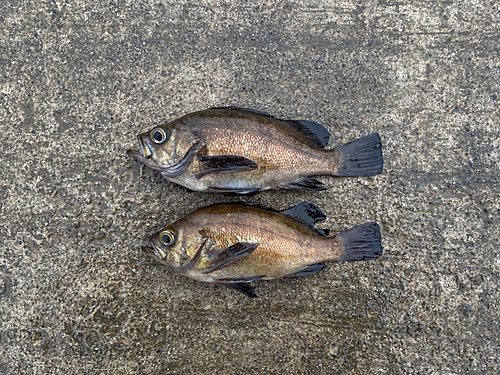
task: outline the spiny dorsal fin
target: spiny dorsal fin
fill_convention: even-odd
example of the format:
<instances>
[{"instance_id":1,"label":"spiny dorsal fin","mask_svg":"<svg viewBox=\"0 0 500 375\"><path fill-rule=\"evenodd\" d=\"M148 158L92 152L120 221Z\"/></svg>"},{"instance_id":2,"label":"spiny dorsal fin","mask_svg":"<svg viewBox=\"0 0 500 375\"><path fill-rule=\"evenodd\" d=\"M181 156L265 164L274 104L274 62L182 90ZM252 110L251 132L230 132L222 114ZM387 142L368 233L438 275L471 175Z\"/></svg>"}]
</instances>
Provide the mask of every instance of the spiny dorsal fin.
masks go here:
<instances>
[{"instance_id":1,"label":"spiny dorsal fin","mask_svg":"<svg viewBox=\"0 0 500 375\"><path fill-rule=\"evenodd\" d=\"M291 120L279 119L267 113L252 109L246 108L241 108L233 106L228 107L217 107L209 108L209 110L216 109L227 109L239 111L244 111L275 119L284 123L299 133L311 142L315 147L323 148L327 146L329 141L330 135L329 131L325 127L318 123L312 121L304 120Z\"/></svg>"},{"instance_id":2,"label":"spiny dorsal fin","mask_svg":"<svg viewBox=\"0 0 500 375\"><path fill-rule=\"evenodd\" d=\"M249 108L242 108L234 106L229 106L225 107L224 106L220 107L212 107L207 110L220 110L218 109L225 110L233 110L250 112L268 117L273 117L273 116L266 112L264 112Z\"/></svg>"},{"instance_id":3,"label":"spiny dorsal fin","mask_svg":"<svg viewBox=\"0 0 500 375\"><path fill-rule=\"evenodd\" d=\"M326 236L330 233L328 229L318 229L314 227L316 222L325 220L326 218L325 214L315 205L311 203L307 202L302 202L294 206L281 212L288 217L309 228L319 235Z\"/></svg>"}]
</instances>

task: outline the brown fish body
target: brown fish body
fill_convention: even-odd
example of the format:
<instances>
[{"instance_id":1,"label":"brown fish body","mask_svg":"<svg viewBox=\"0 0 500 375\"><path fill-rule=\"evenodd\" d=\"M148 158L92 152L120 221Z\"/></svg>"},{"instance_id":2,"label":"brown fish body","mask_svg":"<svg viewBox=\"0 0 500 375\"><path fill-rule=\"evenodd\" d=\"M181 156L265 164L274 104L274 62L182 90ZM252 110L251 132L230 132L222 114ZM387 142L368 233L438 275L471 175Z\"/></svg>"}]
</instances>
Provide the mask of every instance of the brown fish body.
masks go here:
<instances>
[{"instance_id":1,"label":"brown fish body","mask_svg":"<svg viewBox=\"0 0 500 375\"><path fill-rule=\"evenodd\" d=\"M269 189L286 189L323 190L322 184L318 181L307 177L322 174L345 175L371 175L380 173L382 165L379 135L371 135L368 144L364 141L354 149L368 149L378 157L375 163L372 156L353 168L348 160L350 153L343 149L329 150L322 149L328 143L329 133L321 125L306 121L291 121L277 119L271 116L253 111L234 108L215 108L189 114L139 137L141 152L129 150L131 156L158 170L170 180L196 191L229 192L242 194ZM151 136L158 129L168 135L161 143L157 143ZM177 165L174 174L171 170Z\"/></svg>"},{"instance_id":2,"label":"brown fish body","mask_svg":"<svg viewBox=\"0 0 500 375\"><path fill-rule=\"evenodd\" d=\"M201 245L205 237L207 241L199 262L185 274L201 281L211 281L227 278L245 278L265 275L262 279L271 279L280 278L294 273L311 264L339 259L342 251L336 238L322 237L288 217L277 212L269 211L250 206L231 204L210 206L194 213L183 219L176 225L182 238L186 235L191 236L186 242L195 241ZM210 258L205 255L212 251L227 248L236 243L259 243L258 247L246 257L221 269L208 274L203 273L211 264ZM195 248L191 248L189 258L195 257Z\"/></svg>"},{"instance_id":3,"label":"brown fish body","mask_svg":"<svg viewBox=\"0 0 500 375\"><path fill-rule=\"evenodd\" d=\"M360 248L358 244L354 254L352 239L342 234L332 237L322 236L322 231L314 228L314 222L325 218L322 213L315 205L305 202L287 210L279 212L243 204L217 204L200 209L174 223L151 237L150 246L142 248L145 253L160 262L187 276L200 281L221 283L237 288L254 279L273 279L286 277L301 276L318 272L326 266L317 264L328 261L371 259L378 257L382 252L378 227L375 223L368 223L368 227L358 231L366 237L368 231L368 242ZM166 230L174 232L175 240L168 246L162 245L161 236Z\"/></svg>"},{"instance_id":4,"label":"brown fish body","mask_svg":"<svg viewBox=\"0 0 500 375\"><path fill-rule=\"evenodd\" d=\"M239 187L264 189L277 188L282 181L293 181L301 177L322 174L329 174L338 170L339 155L337 151L326 151L315 146L299 133L286 126L283 122L274 118L270 118L251 112L246 112L219 110L214 113L215 117L207 117L207 112L202 112L195 116L189 116L187 120L194 132L200 135L205 147L200 150L200 154L209 156L226 155L242 155L258 164L257 169L228 173L216 173L199 178L195 177L204 170L203 164L196 159L188 168L182 179L189 180L189 185L194 185L198 183L203 191L212 187L224 189L230 189L235 185L235 181L244 181Z\"/></svg>"}]
</instances>

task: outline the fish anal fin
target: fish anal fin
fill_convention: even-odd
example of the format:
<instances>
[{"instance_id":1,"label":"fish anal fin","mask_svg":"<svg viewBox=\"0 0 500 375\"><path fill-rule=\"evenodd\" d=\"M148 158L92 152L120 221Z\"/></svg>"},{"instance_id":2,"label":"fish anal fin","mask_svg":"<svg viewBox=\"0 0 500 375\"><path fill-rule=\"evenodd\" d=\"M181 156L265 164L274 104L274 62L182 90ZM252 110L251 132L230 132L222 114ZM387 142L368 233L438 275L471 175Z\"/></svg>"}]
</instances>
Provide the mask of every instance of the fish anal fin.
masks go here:
<instances>
[{"instance_id":1,"label":"fish anal fin","mask_svg":"<svg viewBox=\"0 0 500 375\"><path fill-rule=\"evenodd\" d=\"M258 168L259 164L250 159L237 155L216 155L212 156L204 155L197 156L204 169L195 176L199 179L208 174L217 173L230 173L253 170Z\"/></svg>"},{"instance_id":2,"label":"fish anal fin","mask_svg":"<svg viewBox=\"0 0 500 375\"><path fill-rule=\"evenodd\" d=\"M323 183L313 178L308 177L304 177L288 183L283 183L279 185L279 188L285 190L292 190L313 191L321 191L326 190Z\"/></svg>"},{"instance_id":3,"label":"fish anal fin","mask_svg":"<svg viewBox=\"0 0 500 375\"><path fill-rule=\"evenodd\" d=\"M211 265L203 272L206 274L219 270L244 258L253 252L259 245L258 243L249 243L239 242L235 244L226 248L212 251L205 254L205 256L209 261Z\"/></svg>"},{"instance_id":4,"label":"fish anal fin","mask_svg":"<svg viewBox=\"0 0 500 375\"><path fill-rule=\"evenodd\" d=\"M298 277L306 276L318 273L319 272L326 268L328 266L321 264L314 264L308 266L301 270L295 273L286 276L287 278Z\"/></svg>"}]
</instances>

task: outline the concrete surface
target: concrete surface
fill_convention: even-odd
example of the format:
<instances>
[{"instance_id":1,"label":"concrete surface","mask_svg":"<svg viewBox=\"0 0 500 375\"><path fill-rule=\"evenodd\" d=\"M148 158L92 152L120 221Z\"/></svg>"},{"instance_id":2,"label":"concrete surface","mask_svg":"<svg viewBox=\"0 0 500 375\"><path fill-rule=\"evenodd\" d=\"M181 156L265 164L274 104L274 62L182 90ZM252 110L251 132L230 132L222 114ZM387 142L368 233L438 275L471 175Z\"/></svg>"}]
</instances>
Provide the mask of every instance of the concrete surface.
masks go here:
<instances>
[{"instance_id":1,"label":"concrete surface","mask_svg":"<svg viewBox=\"0 0 500 375\"><path fill-rule=\"evenodd\" d=\"M497 374L499 370L499 199L500 4L491 1L403 2L253 1L23 1L7 0L0 3L0 124L1 128L0 203L0 374ZM126 156L126 149L136 144L135 135L153 125L199 109L232 104L267 111L277 116L321 122L332 132L330 148L378 130L384 142L385 174L374 178L321 178L331 189L320 193L265 193L246 199L281 209L306 200L319 204L329 218L323 225L337 232L369 220L377 220L383 228L384 258L369 263L333 264L316 276L293 280L254 283L260 298L252 300L227 288L193 281L154 264L139 251L147 233L205 204L244 199L194 193L170 183Z\"/></svg>"}]
</instances>

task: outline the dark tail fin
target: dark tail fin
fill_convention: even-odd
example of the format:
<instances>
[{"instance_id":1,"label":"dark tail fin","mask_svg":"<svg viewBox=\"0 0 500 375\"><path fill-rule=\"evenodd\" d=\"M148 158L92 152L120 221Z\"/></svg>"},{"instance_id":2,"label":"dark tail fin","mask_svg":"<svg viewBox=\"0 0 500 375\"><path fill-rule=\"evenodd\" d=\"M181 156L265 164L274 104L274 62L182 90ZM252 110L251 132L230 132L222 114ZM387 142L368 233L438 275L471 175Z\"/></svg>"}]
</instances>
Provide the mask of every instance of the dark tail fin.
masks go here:
<instances>
[{"instance_id":1,"label":"dark tail fin","mask_svg":"<svg viewBox=\"0 0 500 375\"><path fill-rule=\"evenodd\" d=\"M336 149L341 153L339 171L333 175L342 176L356 176L360 177L373 176L382 173L383 163L381 140L377 132L341 146Z\"/></svg>"},{"instance_id":2,"label":"dark tail fin","mask_svg":"<svg viewBox=\"0 0 500 375\"><path fill-rule=\"evenodd\" d=\"M355 261L376 259L382 255L383 251L381 244L381 235L379 225L375 222L369 222L354 227L337 235L342 240L344 251L343 255L338 261Z\"/></svg>"}]
</instances>

